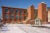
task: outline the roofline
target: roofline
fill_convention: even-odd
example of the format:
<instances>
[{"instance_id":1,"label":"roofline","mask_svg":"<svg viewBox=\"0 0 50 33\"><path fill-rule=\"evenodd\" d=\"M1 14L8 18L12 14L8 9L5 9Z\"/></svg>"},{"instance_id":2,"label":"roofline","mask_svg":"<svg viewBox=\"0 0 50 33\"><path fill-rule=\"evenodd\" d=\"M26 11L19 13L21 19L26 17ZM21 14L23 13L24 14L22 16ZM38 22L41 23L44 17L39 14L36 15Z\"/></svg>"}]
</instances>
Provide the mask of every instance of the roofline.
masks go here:
<instances>
[{"instance_id":1,"label":"roofline","mask_svg":"<svg viewBox=\"0 0 50 33\"><path fill-rule=\"evenodd\" d=\"M14 8L15 9L14 7L4 6L0 6L3 7L10 8ZM22 9L26 10L28 9L21 8L15 8L17 9Z\"/></svg>"}]
</instances>

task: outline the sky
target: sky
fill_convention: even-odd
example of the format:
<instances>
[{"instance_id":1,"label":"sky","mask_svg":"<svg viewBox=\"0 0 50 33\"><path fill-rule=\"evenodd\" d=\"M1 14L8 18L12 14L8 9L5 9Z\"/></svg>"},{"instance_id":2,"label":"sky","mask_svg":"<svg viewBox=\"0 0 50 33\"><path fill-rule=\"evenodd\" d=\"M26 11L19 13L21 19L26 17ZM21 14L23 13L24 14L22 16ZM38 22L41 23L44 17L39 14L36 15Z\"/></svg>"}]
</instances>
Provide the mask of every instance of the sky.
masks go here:
<instances>
[{"instance_id":1,"label":"sky","mask_svg":"<svg viewBox=\"0 0 50 33\"><path fill-rule=\"evenodd\" d=\"M0 0L0 18L2 14L2 10L1 6L4 6L17 8L26 8L26 10L29 6L34 5L35 8L38 8L38 4L41 2L45 2L47 5L47 7L50 7L50 0Z\"/></svg>"}]
</instances>

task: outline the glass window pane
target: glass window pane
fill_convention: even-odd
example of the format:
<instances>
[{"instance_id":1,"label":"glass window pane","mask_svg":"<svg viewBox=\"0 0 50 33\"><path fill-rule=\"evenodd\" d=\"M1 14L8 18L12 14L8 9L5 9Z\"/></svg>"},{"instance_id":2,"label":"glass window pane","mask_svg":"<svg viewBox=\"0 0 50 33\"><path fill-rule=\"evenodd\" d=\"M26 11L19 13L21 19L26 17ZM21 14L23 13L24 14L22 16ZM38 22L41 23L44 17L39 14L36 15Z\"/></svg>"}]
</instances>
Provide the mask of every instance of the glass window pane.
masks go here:
<instances>
[{"instance_id":1,"label":"glass window pane","mask_svg":"<svg viewBox=\"0 0 50 33\"><path fill-rule=\"evenodd\" d=\"M18 12L18 10L15 11Z\"/></svg>"},{"instance_id":2,"label":"glass window pane","mask_svg":"<svg viewBox=\"0 0 50 33\"><path fill-rule=\"evenodd\" d=\"M18 10L16 10L15 14L16 13L17 16Z\"/></svg>"},{"instance_id":3,"label":"glass window pane","mask_svg":"<svg viewBox=\"0 0 50 33\"><path fill-rule=\"evenodd\" d=\"M5 12L8 12L8 8L5 8Z\"/></svg>"},{"instance_id":4,"label":"glass window pane","mask_svg":"<svg viewBox=\"0 0 50 33\"><path fill-rule=\"evenodd\" d=\"M18 19L18 15L16 15L16 19Z\"/></svg>"},{"instance_id":5,"label":"glass window pane","mask_svg":"<svg viewBox=\"0 0 50 33\"><path fill-rule=\"evenodd\" d=\"M8 19L8 15L6 13L5 18Z\"/></svg>"},{"instance_id":6,"label":"glass window pane","mask_svg":"<svg viewBox=\"0 0 50 33\"><path fill-rule=\"evenodd\" d=\"M20 16L20 19L22 19L22 16Z\"/></svg>"},{"instance_id":7,"label":"glass window pane","mask_svg":"<svg viewBox=\"0 0 50 33\"><path fill-rule=\"evenodd\" d=\"M26 15L24 18L25 21L26 17Z\"/></svg>"},{"instance_id":8,"label":"glass window pane","mask_svg":"<svg viewBox=\"0 0 50 33\"><path fill-rule=\"evenodd\" d=\"M39 22L39 20L36 20L36 22Z\"/></svg>"},{"instance_id":9,"label":"glass window pane","mask_svg":"<svg viewBox=\"0 0 50 33\"><path fill-rule=\"evenodd\" d=\"M14 19L14 17L15 16L11 15L11 19Z\"/></svg>"},{"instance_id":10,"label":"glass window pane","mask_svg":"<svg viewBox=\"0 0 50 33\"><path fill-rule=\"evenodd\" d=\"M23 10L20 10L20 14L21 16L23 12L21 11Z\"/></svg>"},{"instance_id":11,"label":"glass window pane","mask_svg":"<svg viewBox=\"0 0 50 33\"><path fill-rule=\"evenodd\" d=\"M14 11L14 9L11 9L10 12L13 13Z\"/></svg>"},{"instance_id":12,"label":"glass window pane","mask_svg":"<svg viewBox=\"0 0 50 33\"><path fill-rule=\"evenodd\" d=\"M20 11L20 14L22 14L22 11Z\"/></svg>"},{"instance_id":13,"label":"glass window pane","mask_svg":"<svg viewBox=\"0 0 50 33\"><path fill-rule=\"evenodd\" d=\"M26 11L23 12L26 13Z\"/></svg>"}]
</instances>

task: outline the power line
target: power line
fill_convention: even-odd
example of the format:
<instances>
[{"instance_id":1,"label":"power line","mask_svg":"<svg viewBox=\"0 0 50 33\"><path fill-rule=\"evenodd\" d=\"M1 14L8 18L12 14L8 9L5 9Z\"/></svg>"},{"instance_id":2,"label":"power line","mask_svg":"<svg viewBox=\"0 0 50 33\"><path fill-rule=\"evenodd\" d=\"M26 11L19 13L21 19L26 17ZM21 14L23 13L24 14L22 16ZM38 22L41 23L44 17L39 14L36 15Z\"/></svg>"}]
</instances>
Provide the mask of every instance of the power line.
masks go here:
<instances>
[{"instance_id":1,"label":"power line","mask_svg":"<svg viewBox=\"0 0 50 33\"><path fill-rule=\"evenodd\" d=\"M33 4L32 0L27 0L27 2L30 2L28 3Z\"/></svg>"}]
</instances>

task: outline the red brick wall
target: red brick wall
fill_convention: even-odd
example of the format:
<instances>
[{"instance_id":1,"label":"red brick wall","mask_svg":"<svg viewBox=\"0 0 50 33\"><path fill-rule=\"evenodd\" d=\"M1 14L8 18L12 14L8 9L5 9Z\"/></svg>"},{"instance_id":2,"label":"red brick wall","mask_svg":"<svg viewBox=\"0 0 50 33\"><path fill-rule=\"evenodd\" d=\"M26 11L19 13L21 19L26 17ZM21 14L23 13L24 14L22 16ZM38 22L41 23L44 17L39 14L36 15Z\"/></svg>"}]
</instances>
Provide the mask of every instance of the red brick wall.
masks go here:
<instances>
[{"instance_id":1,"label":"red brick wall","mask_svg":"<svg viewBox=\"0 0 50 33\"><path fill-rule=\"evenodd\" d=\"M34 11L35 11L33 4L32 6L28 7L27 11L28 13L28 18L29 18L31 19L27 21L26 24L34 24L34 13L35 15ZM33 21L32 22L32 20L33 20Z\"/></svg>"},{"instance_id":2,"label":"red brick wall","mask_svg":"<svg viewBox=\"0 0 50 33\"><path fill-rule=\"evenodd\" d=\"M47 23L47 18L46 20L47 16L46 9L46 4L42 3L41 2L38 6L38 19L39 17L42 21L42 23Z\"/></svg>"},{"instance_id":3,"label":"red brick wall","mask_svg":"<svg viewBox=\"0 0 50 33\"><path fill-rule=\"evenodd\" d=\"M27 12L28 10L28 18L34 19L34 6L29 6L31 7L28 7Z\"/></svg>"},{"instance_id":4,"label":"red brick wall","mask_svg":"<svg viewBox=\"0 0 50 33\"><path fill-rule=\"evenodd\" d=\"M7 7L8 9L8 13L4 13L6 12L4 11L6 7L4 5L2 8L2 12L3 22L6 23L13 23L20 22L24 21L25 14L24 11L28 12L27 11L26 9L18 8L13 8L14 12L15 13L11 13L14 15L14 19L13 20L10 18L11 14L10 11L12 8L11 7ZM16 19L16 10L18 10L18 11L17 15L20 17L20 11L22 11L22 19L20 21L20 18ZM4 15L5 17L5 14L8 14L9 18L7 19L5 19ZM12 22L13 21L15 22Z\"/></svg>"}]
</instances>

